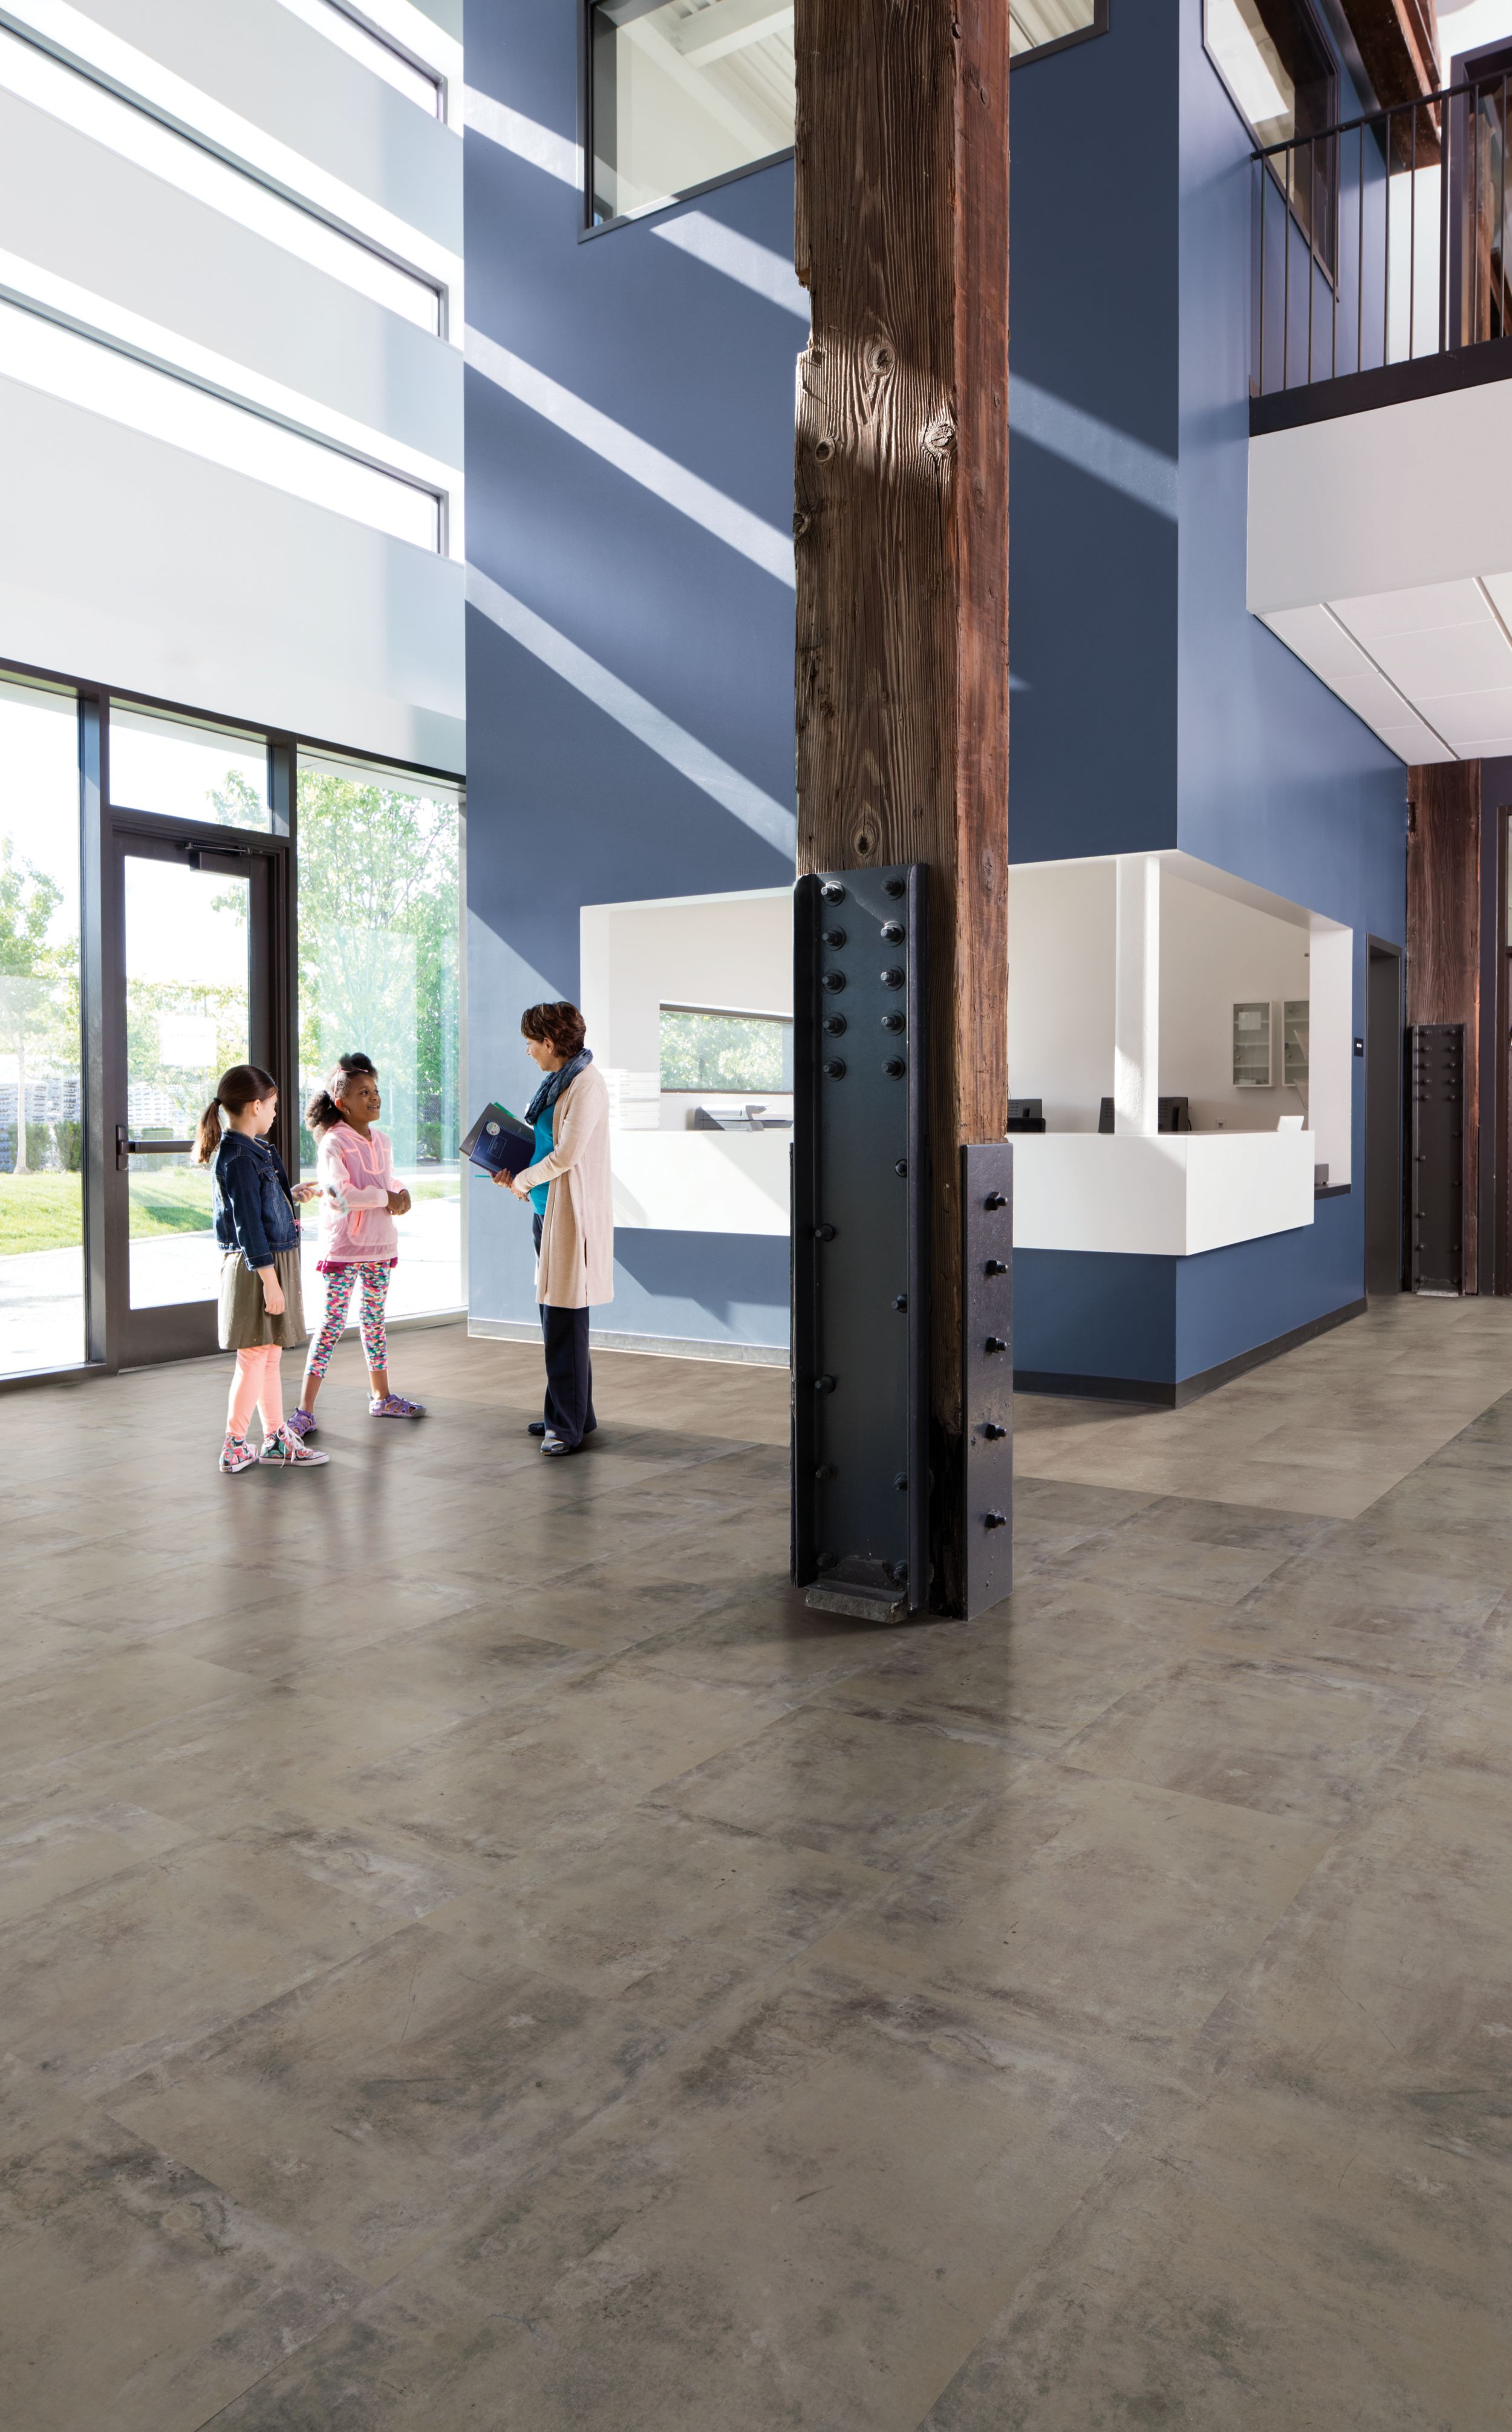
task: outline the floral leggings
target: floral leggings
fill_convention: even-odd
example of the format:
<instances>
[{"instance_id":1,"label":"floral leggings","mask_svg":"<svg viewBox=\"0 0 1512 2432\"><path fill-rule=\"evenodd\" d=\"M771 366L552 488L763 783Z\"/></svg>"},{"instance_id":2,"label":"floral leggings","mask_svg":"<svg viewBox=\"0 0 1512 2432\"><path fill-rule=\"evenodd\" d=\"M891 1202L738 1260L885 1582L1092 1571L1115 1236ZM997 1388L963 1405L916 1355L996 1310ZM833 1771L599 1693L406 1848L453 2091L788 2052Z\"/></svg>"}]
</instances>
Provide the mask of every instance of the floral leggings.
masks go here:
<instances>
[{"instance_id":1,"label":"floral leggings","mask_svg":"<svg viewBox=\"0 0 1512 2432\"><path fill-rule=\"evenodd\" d=\"M392 1270L386 1263L335 1264L325 1270L327 1296L325 1316L309 1359L309 1374L324 1378L332 1352L344 1330L354 1279L361 1280L361 1325L365 1359L370 1371L385 1371L387 1365L384 1314Z\"/></svg>"}]
</instances>

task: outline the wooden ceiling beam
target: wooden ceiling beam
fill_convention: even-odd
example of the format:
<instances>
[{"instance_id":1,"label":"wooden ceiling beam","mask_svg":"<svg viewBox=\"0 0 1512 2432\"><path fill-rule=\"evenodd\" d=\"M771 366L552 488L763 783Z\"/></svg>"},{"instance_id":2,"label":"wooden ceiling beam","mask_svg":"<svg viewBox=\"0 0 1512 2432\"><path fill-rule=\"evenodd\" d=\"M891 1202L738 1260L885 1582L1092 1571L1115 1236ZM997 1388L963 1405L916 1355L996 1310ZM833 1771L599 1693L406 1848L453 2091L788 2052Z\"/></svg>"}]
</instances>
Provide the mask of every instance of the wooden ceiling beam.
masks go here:
<instances>
[{"instance_id":1,"label":"wooden ceiling beam","mask_svg":"<svg viewBox=\"0 0 1512 2432\"><path fill-rule=\"evenodd\" d=\"M1343 8L1378 104L1383 108L1412 102L1437 89L1441 76L1436 0L1342 0Z\"/></svg>"}]
</instances>

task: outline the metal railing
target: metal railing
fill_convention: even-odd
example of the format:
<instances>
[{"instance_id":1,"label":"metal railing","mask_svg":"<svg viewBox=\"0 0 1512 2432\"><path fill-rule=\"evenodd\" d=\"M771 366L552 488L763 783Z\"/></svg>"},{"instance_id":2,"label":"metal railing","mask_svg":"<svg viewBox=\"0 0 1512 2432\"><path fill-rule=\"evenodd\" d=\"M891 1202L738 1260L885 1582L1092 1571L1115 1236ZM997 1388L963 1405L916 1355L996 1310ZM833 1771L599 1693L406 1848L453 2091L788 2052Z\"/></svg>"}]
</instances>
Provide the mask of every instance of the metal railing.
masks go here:
<instances>
[{"instance_id":1,"label":"metal railing","mask_svg":"<svg viewBox=\"0 0 1512 2432\"><path fill-rule=\"evenodd\" d=\"M1508 160L1512 76L1500 72L1256 151L1252 389L1258 396L1453 351L1512 333L1512 232Z\"/></svg>"}]
</instances>

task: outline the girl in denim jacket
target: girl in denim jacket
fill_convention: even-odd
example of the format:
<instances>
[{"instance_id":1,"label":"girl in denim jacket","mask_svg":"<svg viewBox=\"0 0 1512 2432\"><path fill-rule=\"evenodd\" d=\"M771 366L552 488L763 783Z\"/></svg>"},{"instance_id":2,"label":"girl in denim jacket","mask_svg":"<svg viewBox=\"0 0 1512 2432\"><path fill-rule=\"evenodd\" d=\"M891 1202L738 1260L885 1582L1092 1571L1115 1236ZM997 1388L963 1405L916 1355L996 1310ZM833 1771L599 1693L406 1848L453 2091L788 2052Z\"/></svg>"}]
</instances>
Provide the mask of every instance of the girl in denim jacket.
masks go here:
<instances>
[{"instance_id":1,"label":"girl in denim jacket","mask_svg":"<svg viewBox=\"0 0 1512 2432\"><path fill-rule=\"evenodd\" d=\"M195 1155L212 1170L215 1234L224 1255L219 1294L219 1340L237 1354L219 1468L233 1475L255 1464L295 1468L324 1463L328 1456L307 1449L284 1423L279 1365L282 1348L306 1339L299 1272L299 1224L294 1204L316 1195L316 1184L291 1187L281 1159L266 1137L277 1116L277 1088L272 1076L257 1066L240 1065L226 1072L199 1122ZM264 1432L260 1453L254 1453L246 1439L253 1407L260 1410Z\"/></svg>"}]
</instances>

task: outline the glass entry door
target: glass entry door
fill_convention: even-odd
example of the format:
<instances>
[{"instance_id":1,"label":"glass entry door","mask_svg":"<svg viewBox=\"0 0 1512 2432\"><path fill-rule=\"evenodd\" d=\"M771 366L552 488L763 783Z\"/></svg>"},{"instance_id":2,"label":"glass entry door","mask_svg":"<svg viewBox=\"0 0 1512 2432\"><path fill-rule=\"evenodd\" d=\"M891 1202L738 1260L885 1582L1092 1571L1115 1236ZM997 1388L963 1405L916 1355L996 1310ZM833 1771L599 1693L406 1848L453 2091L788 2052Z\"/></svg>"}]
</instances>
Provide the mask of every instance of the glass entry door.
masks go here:
<instances>
[{"instance_id":1,"label":"glass entry door","mask_svg":"<svg viewBox=\"0 0 1512 2432\"><path fill-rule=\"evenodd\" d=\"M238 843L212 830L171 836L118 824L112 834L110 903L117 1019L107 1041L107 1270L117 1360L123 1366L201 1355L217 1348L216 1303L222 1256L213 1234L211 1174L195 1160L195 1129L225 1069L251 1061L283 1078L280 1046L289 1025L279 1019L276 930L286 871L278 840ZM281 1104L275 1143L285 1150L294 1108Z\"/></svg>"}]
</instances>

